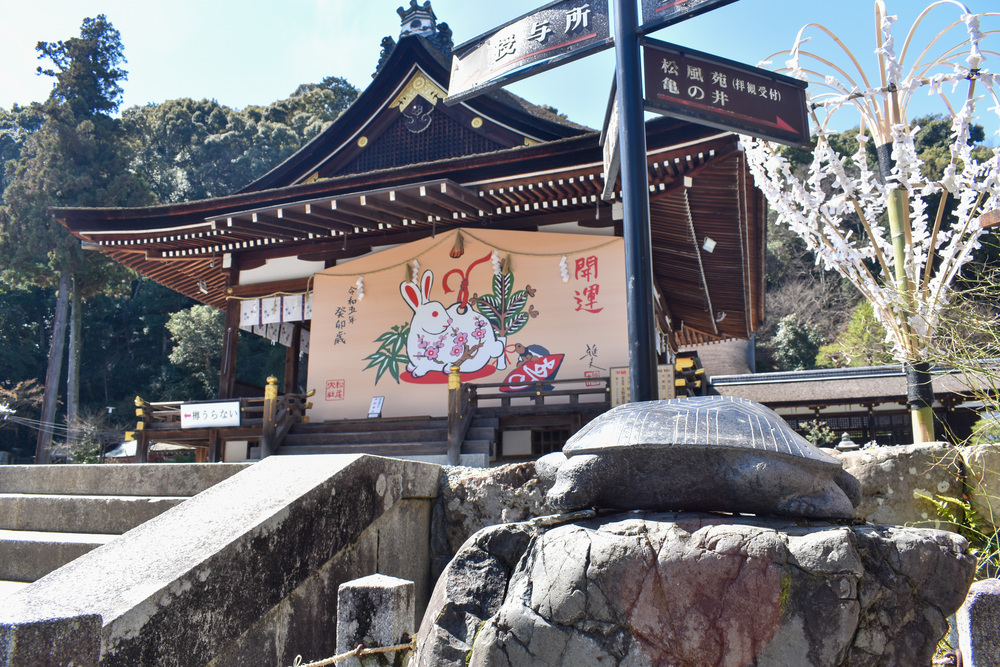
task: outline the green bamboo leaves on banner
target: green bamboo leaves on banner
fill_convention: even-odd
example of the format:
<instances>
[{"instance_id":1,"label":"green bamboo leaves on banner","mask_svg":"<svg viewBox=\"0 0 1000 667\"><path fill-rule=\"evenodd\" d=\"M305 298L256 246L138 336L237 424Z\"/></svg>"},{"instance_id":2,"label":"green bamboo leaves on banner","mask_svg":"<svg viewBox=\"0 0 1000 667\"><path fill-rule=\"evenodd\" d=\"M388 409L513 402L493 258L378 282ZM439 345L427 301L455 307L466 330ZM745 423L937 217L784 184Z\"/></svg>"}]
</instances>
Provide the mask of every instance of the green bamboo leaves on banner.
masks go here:
<instances>
[{"instance_id":1,"label":"green bamboo leaves on banner","mask_svg":"<svg viewBox=\"0 0 1000 667\"><path fill-rule=\"evenodd\" d=\"M376 368L376 385L387 370L398 385L400 381L399 372L400 365L405 366L408 362L408 357L404 352L410 328L409 322L401 325L392 326L390 330L380 335L375 341L381 344L374 353L364 358L369 361L365 369Z\"/></svg>"}]
</instances>

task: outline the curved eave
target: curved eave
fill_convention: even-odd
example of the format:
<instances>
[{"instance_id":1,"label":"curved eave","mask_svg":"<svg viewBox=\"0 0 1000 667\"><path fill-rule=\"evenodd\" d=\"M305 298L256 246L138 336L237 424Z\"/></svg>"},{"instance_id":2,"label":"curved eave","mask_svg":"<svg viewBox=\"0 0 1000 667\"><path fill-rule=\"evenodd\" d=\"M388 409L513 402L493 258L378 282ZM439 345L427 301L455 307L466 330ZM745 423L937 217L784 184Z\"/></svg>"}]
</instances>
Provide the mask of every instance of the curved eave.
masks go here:
<instances>
[{"instance_id":1,"label":"curved eave","mask_svg":"<svg viewBox=\"0 0 1000 667\"><path fill-rule=\"evenodd\" d=\"M324 180L311 183L196 202L139 209L55 209L55 216L86 244L141 273L195 299L221 307L238 275L225 272L223 257L230 254L234 266L244 269L269 257L292 256L310 260L337 261L388 244L403 243L458 227L488 226L511 229L543 229L546 225L571 222L620 230L610 206L599 199L604 185L602 159L597 132L529 147ZM670 119L658 119L647 126L654 278L660 298L660 310L676 330L683 325L714 335L744 337L756 330L763 317L764 200L750 182L736 136ZM717 242L713 254L701 250L705 235Z\"/></svg>"}]
</instances>

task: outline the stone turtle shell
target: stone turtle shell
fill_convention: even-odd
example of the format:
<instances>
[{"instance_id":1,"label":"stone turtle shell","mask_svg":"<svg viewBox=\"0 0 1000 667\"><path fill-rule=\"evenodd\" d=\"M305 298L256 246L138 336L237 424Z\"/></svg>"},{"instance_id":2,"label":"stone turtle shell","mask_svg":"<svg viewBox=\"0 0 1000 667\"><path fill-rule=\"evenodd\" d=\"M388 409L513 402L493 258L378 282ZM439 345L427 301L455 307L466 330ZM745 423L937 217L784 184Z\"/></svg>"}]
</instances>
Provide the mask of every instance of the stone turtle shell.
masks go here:
<instances>
[{"instance_id":1,"label":"stone turtle shell","mask_svg":"<svg viewBox=\"0 0 1000 667\"><path fill-rule=\"evenodd\" d=\"M624 448L648 450L668 450L674 447L698 447L754 450L764 456L795 457L805 459L816 465L841 468L841 462L817 448L789 427L779 415L761 404L743 398L716 396L705 396L624 404L598 416L569 439L562 450L567 457L579 454L614 453Z\"/></svg>"}]
</instances>

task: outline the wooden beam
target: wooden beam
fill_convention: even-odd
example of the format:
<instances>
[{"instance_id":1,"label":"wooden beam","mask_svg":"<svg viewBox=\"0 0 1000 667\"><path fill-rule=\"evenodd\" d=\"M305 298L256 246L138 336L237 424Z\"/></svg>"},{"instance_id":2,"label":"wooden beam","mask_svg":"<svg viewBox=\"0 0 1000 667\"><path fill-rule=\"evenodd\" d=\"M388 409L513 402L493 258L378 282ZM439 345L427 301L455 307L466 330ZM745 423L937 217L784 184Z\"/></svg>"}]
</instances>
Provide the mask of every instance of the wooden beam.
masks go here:
<instances>
[{"instance_id":1,"label":"wooden beam","mask_svg":"<svg viewBox=\"0 0 1000 667\"><path fill-rule=\"evenodd\" d=\"M227 293L228 295L242 298L264 296L277 293L299 293L307 291L310 279L308 278L298 278L272 282L244 285L235 285L228 288ZM237 311L239 306L237 301Z\"/></svg>"},{"instance_id":2,"label":"wooden beam","mask_svg":"<svg viewBox=\"0 0 1000 667\"><path fill-rule=\"evenodd\" d=\"M439 205L433 200L416 196L399 191L392 191L390 194L390 201L394 201L412 210L423 211L424 216L435 216L445 219L453 219L455 216L455 211Z\"/></svg>"},{"instance_id":3,"label":"wooden beam","mask_svg":"<svg viewBox=\"0 0 1000 667\"><path fill-rule=\"evenodd\" d=\"M371 206L361 204L360 201L366 198L360 195L358 203L349 202L344 199L335 200L336 209L357 217L359 217L367 220L364 226L370 228L377 228L378 223L395 226L402 226L402 217L394 216L385 213Z\"/></svg>"},{"instance_id":4,"label":"wooden beam","mask_svg":"<svg viewBox=\"0 0 1000 667\"><path fill-rule=\"evenodd\" d=\"M299 254L297 258L304 261L323 261L328 262L360 256L371 252L373 246L367 245L350 245L345 249L343 243L336 243L334 247L323 250L312 251Z\"/></svg>"},{"instance_id":5,"label":"wooden beam","mask_svg":"<svg viewBox=\"0 0 1000 667\"><path fill-rule=\"evenodd\" d=\"M287 208L282 208L277 211L278 215L277 220L290 222L303 228L307 233L315 235L330 235L337 230L336 226L327 223L321 219Z\"/></svg>"},{"instance_id":6,"label":"wooden beam","mask_svg":"<svg viewBox=\"0 0 1000 667\"><path fill-rule=\"evenodd\" d=\"M474 218L479 218L483 209L478 196L456 184L442 183L437 189L432 185L419 187L419 196L442 205L456 210Z\"/></svg>"},{"instance_id":7,"label":"wooden beam","mask_svg":"<svg viewBox=\"0 0 1000 667\"><path fill-rule=\"evenodd\" d=\"M361 196L363 206L382 212L394 219L398 218L400 223L392 222L387 224L401 224L402 220L406 219L424 222L433 218L433 215L421 208L410 207L399 202L394 202L384 201L374 196ZM450 219L451 215L450 212L445 216Z\"/></svg>"},{"instance_id":8,"label":"wooden beam","mask_svg":"<svg viewBox=\"0 0 1000 667\"><path fill-rule=\"evenodd\" d=\"M302 325L298 322L293 325L292 344L286 348L286 352L284 373L283 394L290 394L298 392L299 375L299 363Z\"/></svg>"},{"instance_id":9,"label":"wooden beam","mask_svg":"<svg viewBox=\"0 0 1000 667\"><path fill-rule=\"evenodd\" d=\"M319 217L332 223L338 223L341 230L348 234L356 233L354 228L369 228L373 227L372 220L356 214L347 207L339 205L336 201L331 201L331 206L336 207L329 209L313 205L311 209L311 214Z\"/></svg>"},{"instance_id":10,"label":"wooden beam","mask_svg":"<svg viewBox=\"0 0 1000 667\"><path fill-rule=\"evenodd\" d=\"M220 379L218 398L222 400L233 398L235 391L238 338L241 310L240 300L236 299L229 299L226 304L226 311Z\"/></svg>"},{"instance_id":11,"label":"wooden beam","mask_svg":"<svg viewBox=\"0 0 1000 667\"><path fill-rule=\"evenodd\" d=\"M262 222L250 221L246 221L230 218L227 223L227 228L241 231L249 234L257 238L261 238L282 239L290 241L294 241L298 238L279 226L273 226Z\"/></svg>"}]
</instances>

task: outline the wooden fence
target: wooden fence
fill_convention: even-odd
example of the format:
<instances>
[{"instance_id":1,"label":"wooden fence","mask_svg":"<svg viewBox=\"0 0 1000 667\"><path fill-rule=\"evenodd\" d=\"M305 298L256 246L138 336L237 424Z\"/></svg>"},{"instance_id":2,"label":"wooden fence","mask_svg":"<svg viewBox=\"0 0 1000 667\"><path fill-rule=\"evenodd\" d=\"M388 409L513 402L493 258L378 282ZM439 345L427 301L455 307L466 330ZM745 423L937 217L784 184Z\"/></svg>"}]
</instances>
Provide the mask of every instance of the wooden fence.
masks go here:
<instances>
[{"instance_id":1,"label":"wooden fence","mask_svg":"<svg viewBox=\"0 0 1000 667\"><path fill-rule=\"evenodd\" d=\"M159 440L189 445L203 449L202 460L217 461L223 459L225 442L236 441L259 444L262 458L272 454L295 423L306 421L305 411L313 406L306 400L315 393L277 395L277 378L269 376L264 397L240 398L229 401L169 402L148 402L139 397L135 399L137 422L135 437L137 444L135 462L147 462L150 443ZM238 425L215 427L182 427L182 408L207 408L224 403L238 403L239 407Z\"/></svg>"}]
</instances>

